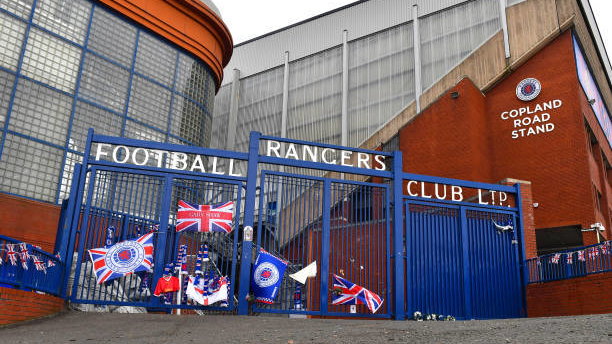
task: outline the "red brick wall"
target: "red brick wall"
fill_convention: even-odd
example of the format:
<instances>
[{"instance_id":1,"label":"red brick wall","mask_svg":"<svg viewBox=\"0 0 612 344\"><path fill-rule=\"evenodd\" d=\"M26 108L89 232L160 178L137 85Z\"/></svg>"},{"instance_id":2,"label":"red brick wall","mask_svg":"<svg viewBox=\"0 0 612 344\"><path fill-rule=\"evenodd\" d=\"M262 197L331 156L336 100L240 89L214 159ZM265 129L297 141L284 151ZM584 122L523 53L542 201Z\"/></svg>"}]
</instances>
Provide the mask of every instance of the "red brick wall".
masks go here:
<instances>
[{"instance_id":1,"label":"red brick wall","mask_svg":"<svg viewBox=\"0 0 612 344\"><path fill-rule=\"evenodd\" d=\"M50 295L46 295L15 289L0 287L0 326L38 318L58 313L64 309L64 300Z\"/></svg>"},{"instance_id":2,"label":"red brick wall","mask_svg":"<svg viewBox=\"0 0 612 344\"><path fill-rule=\"evenodd\" d=\"M35 245L41 246L44 251L53 252L56 237L61 208L56 205L30 200L6 194L0 194L0 234L26 242Z\"/></svg>"},{"instance_id":3,"label":"red brick wall","mask_svg":"<svg viewBox=\"0 0 612 344\"><path fill-rule=\"evenodd\" d=\"M469 79L462 80L422 113L400 130L400 149L404 154L404 171L446 177L494 183L508 177L532 182L532 201L537 203L532 220L536 228L547 228L567 226L580 226L584 228L597 221L589 161L589 145L585 129L584 98L576 74L571 33L568 31L549 44L483 95ZM511 132L515 129L513 119L501 120L502 112L529 106L533 108L538 104L556 99L562 100L563 104L560 108L548 110L555 127L554 131L514 139ZM519 81L530 77L537 78L542 84L541 94L535 99L526 103L518 99L515 91ZM612 203L612 197L604 199L602 203ZM587 239L592 234L585 234L585 244L590 243Z\"/></svg>"},{"instance_id":4,"label":"red brick wall","mask_svg":"<svg viewBox=\"0 0 612 344\"><path fill-rule=\"evenodd\" d=\"M612 272L606 272L583 277L544 283L530 284L527 288L528 317L557 316L591 314L612 313L612 298L610 292L610 287L612 284Z\"/></svg>"}]
</instances>

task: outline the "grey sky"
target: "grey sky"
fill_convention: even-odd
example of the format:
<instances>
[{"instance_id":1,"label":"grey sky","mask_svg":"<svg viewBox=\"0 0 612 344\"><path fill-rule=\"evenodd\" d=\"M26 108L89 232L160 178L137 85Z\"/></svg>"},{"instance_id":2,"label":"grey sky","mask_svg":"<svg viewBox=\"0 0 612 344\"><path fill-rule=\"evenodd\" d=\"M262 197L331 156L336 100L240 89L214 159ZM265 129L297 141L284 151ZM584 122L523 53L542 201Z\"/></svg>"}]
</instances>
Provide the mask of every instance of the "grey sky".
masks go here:
<instances>
[{"instance_id":1,"label":"grey sky","mask_svg":"<svg viewBox=\"0 0 612 344\"><path fill-rule=\"evenodd\" d=\"M220 10L224 19L232 34L236 44L323 13L356 1L354 0L264 0L253 1L245 0L216 0L215 3ZM590 0L602 36L608 53L612 52L612 20L608 17L612 10L612 0Z\"/></svg>"}]
</instances>

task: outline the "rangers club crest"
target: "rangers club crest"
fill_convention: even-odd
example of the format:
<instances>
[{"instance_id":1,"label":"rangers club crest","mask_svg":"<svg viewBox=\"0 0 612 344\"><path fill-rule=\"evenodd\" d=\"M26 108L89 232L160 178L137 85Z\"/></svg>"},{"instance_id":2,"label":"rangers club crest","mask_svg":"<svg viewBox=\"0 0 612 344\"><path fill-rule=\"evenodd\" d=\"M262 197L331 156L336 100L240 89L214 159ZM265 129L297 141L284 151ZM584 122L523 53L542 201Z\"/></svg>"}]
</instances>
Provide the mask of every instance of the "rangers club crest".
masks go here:
<instances>
[{"instance_id":1,"label":"rangers club crest","mask_svg":"<svg viewBox=\"0 0 612 344\"><path fill-rule=\"evenodd\" d=\"M128 273L133 271L144 262L145 252L143 245L142 245L136 241L124 241L110 248L105 258L107 267L117 273Z\"/></svg>"},{"instance_id":2,"label":"rangers club crest","mask_svg":"<svg viewBox=\"0 0 612 344\"><path fill-rule=\"evenodd\" d=\"M271 286L277 283L279 279L279 272L277 268L274 264L266 262L259 265L254 273L255 283L259 286L263 288Z\"/></svg>"},{"instance_id":3,"label":"rangers club crest","mask_svg":"<svg viewBox=\"0 0 612 344\"><path fill-rule=\"evenodd\" d=\"M541 84L537 79L533 78L526 78L519 83L516 88L516 95L520 100L525 101L530 101L536 98L540 93L542 88Z\"/></svg>"}]
</instances>

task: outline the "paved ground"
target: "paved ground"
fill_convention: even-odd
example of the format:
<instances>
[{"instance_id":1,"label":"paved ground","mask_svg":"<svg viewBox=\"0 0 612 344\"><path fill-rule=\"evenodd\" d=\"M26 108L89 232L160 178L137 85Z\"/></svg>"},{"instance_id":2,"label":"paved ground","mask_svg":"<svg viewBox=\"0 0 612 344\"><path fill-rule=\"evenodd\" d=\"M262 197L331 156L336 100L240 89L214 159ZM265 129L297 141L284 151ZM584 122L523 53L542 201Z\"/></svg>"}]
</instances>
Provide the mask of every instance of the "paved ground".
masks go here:
<instances>
[{"instance_id":1,"label":"paved ground","mask_svg":"<svg viewBox=\"0 0 612 344\"><path fill-rule=\"evenodd\" d=\"M347 320L295 319L258 316L243 317L235 316L185 316L138 314L109 314L69 312L55 317L0 329L0 342L13 344L20 343L162 343L167 344L190 343L281 343L288 344L311 343L527 343L612 343L612 314L570 317L476 321L436 322Z\"/></svg>"}]
</instances>

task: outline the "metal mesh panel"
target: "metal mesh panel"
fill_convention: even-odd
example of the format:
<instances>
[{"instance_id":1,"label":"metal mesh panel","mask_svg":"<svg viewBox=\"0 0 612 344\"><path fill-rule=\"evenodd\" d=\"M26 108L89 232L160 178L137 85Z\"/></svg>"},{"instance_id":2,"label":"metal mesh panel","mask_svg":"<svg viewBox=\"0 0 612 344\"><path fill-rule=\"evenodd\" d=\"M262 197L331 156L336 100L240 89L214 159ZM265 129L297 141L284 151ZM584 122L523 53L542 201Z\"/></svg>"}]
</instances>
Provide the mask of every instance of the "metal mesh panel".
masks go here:
<instances>
[{"instance_id":1,"label":"metal mesh panel","mask_svg":"<svg viewBox=\"0 0 612 344\"><path fill-rule=\"evenodd\" d=\"M74 149L84 153L84 151L88 128L94 128L96 134L120 136L121 132L121 128L123 120L120 116L83 102L77 102L71 130L71 139L74 145Z\"/></svg>"},{"instance_id":2,"label":"metal mesh panel","mask_svg":"<svg viewBox=\"0 0 612 344\"><path fill-rule=\"evenodd\" d=\"M380 127L393 117L414 99L414 70L413 35L412 22L349 43L349 79L348 122L348 146L357 147Z\"/></svg>"},{"instance_id":3,"label":"metal mesh panel","mask_svg":"<svg viewBox=\"0 0 612 344\"><path fill-rule=\"evenodd\" d=\"M88 48L96 52L106 56L126 67L131 66L136 36L136 28L100 7L96 7L93 16L91 30L88 43Z\"/></svg>"},{"instance_id":4,"label":"metal mesh panel","mask_svg":"<svg viewBox=\"0 0 612 344\"><path fill-rule=\"evenodd\" d=\"M8 107L8 105L15 77L11 74L0 70L0 130L4 128L4 125Z\"/></svg>"},{"instance_id":5,"label":"metal mesh panel","mask_svg":"<svg viewBox=\"0 0 612 344\"><path fill-rule=\"evenodd\" d=\"M213 98L216 88L210 74L208 67L204 64L185 54L180 54L179 58L178 73L175 87L177 91L186 95L190 98L202 104L206 104L208 100Z\"/></svg>"},{"instance_id":6,"label":"metal mesh panel","mask_svg":"<svg viewBox=\"0 0 612 344\"><path fill-rule=\"evenodd\" d=\"M27 19L31 13L33 2L33 0L0 0L0 8L6 9L6 10L25 19Z\"/></svg>"},{"instance_id":7,"label":"metal mesh panel","mask_svg":"<svg viewBox=\"0 0 612 344\"><path fill-rule=\"evenodd\" d=\"M83 44L89 20L89 16L92 5L90 1L82 0L47 0L43 1L38 1L33 20L33 22L51 31L79 44Z\"/></svg>"},{"instance_id":8,"label":"metal mesh panel","mask_svg":"<svg viewBox=\"0 0 612 344\"><path fill-rule=\"evenodd\" d=\"M160 40L145 32L141 31L139 38L135 65L136 71L144 75L152 78L166 85L172 85L174 77L177 53L175 49Z\"/></svg>"},{"instance_id":9,"label":"metal mesh panel","mask_svg":"<svg viewBox=\"0 0 612 344\"><path fill-rule=\"evenodd\" d=\"M91 54L87 54L85 60L81 82L79 96L85 99L92 101L119 112L123 112L126 100L129 78L129 71L121 68L111 63Z\"/></svg>"},{"instance_id":10,"label":"metal mesh panel","mask_svg":"<svg viewBox=\"0 0 612 344\"><path fill-rule=\"evenodd\" d=\"M74 89L77 74L81 55L81 50L61 40L43 32L37 29L32 28L30 32L22 67L22 73L27 76L46 83L59 89L72 93Z\"/></svg>"},{"instance_id":11,"label":"metal mesh panel","mask_svg":"<svg viewBox=\"0 0 612 344\"><path fill-rule=\"evenodd\" d=\"M23 79L19 81L15 101L8 129L24 134L62 146L65 145L72 103L72 97L60 93Z\"/></svg>"},{"instance_id":12,"label":"metal mesh panel","mask_svg":"<svg viewBox=\"0 0 612 344\"><path fill-rule=\"evenodd\" d=\"M235 150L240 151L248 151L249 132L253 131L258 131L266 135L271 135L280 136L282 104L283 74L283 68L276 68L254 76L242 79L240 83L240 97L237 121Z\"/></svg>"},{"instance_id":13,"label":"metal mesh panel","mask_svg":"<svg viewBox=\"0 0 612 344\"><path fill-rule=\"evenodd\" d=\"M178 95L174 95L171 118L171 133L190 141L192 145L208 147L210 138L207 134L212 131L211 124L211 119L204 108L188 99Z\"/></svg>"},{"instance_id":14,"label":"metal mesh panel","mask_svg":"<svg viewBox=\"0 0 612 344\"><path fill-rule=\"evenodd\" d=\"M16 70L25 32L26 24L4 13L0 13L0 45L3 47L0 50L0 65L11 70Z\"/></svg>"},{"instance_id":15,"label":"metal mesh panel","mask_svg":"<svg viewBox=\"0 0 612 344\"><path fill-rule=\"evenodd\" d=\"M212 129L210 146L211 148L224 149L226 148L228 131L228 125L230 108L231 98L231 84L228 84L221 87L215 98L214 109L214 114L212 120Z\"/></svg>"},{"instance_id":16,"label":"metal mesh panel","mask_svg":"<svg viewBox=\"0 0 612 344\"><path fill-rule=\"evenodd\" d=\"M420 27L422 71L422 89L426 90L478 47L502 28L499 17L499 2L495 0L476 0L467 2L461 5L421 18L419 23Z\"/></svg>"},{"instance_id":17,"label":"metal mesh panel","mask_svg":"<svg viewBox=\"0 0 612 344\"><path fill-rule=\"evenodd\" d=\"M167 129L170 106L171 93L166 89L140 77L135 76L133 80L128 112L128 116L165 131Z\"/></svg>"},{"instance_id":18,"label":"metal mesh panel","mask_svg":"<svg viewBox=\"0 0 612 344\"><path fill-rule=\"evenodd\" d=\"M7 192L38 199L49 202L54 202L55 198L63 154L62 150L48 146L11 134L7 134L2 159L2 167L0 170L0 190Z\"/></svg>"},{"instance_id":19,"label":"metal mesh panel","mask_svg":"<svg viewBox=\"0 0 612 344\"><path fill-rule=\"evenodd\" d=\"M124 137L142 140L161 142L166 142L166 134L153 129L142 125L135 122L131 120L127 120L126 123Z\"/></svg>"},{"instance_id":20,"label":"metal mesh panel","mask_svg":"<svg viewBox=\"0 0 612 344\"><path fill-rule=\"evenodd\" d=\"M341 144L341 135L342 49L338 47L289 63L289 97L287 127L287 138L312 141L331 144Z\"/></svg>"}]
</instances>

